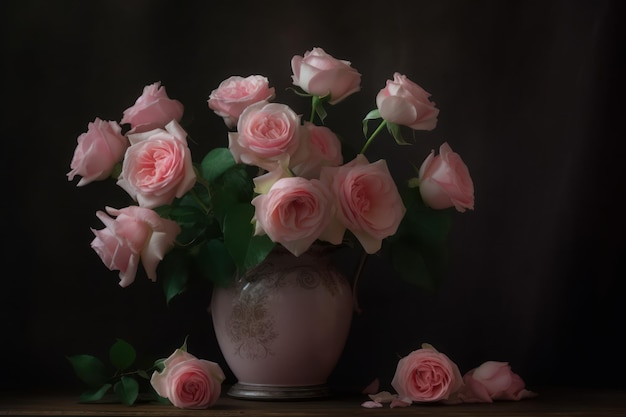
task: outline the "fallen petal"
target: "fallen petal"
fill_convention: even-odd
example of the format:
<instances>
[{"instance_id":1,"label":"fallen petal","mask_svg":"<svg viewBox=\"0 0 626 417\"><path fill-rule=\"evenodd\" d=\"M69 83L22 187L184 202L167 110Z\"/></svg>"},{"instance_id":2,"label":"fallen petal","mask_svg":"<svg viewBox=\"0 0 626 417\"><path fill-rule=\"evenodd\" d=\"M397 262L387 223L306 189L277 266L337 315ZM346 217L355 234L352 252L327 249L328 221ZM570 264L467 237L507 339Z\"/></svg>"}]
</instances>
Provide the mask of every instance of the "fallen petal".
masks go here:
<instances>
[{"instance_id":1,"label":"fallen petal","mask_svg":"<svg viewBox=\"0 0 626 417\"><path fill-rule=\"evenodd\" d=\"M376 394L371 394L369 395L370 399L376 402L383 403L388 403L392 402L398 396L387 391L383 391Z\"/></svg>"},{"instance_id":2,"label":"fallen petal","mask_svg":"<svg viewBox=\"0 0 626 417\"><path fill-rule=\"evenodd\" d=\"M367 408L382 408L383 406L382 404L374 401L366 401L361 404L361 406Z\"/></svg>"},{"instance_id":3,"label":"fallen petal","mask_svg":"<svg viewBox=\"0 0 626 417\"><path fill-rule=\"evenodd\" d=\"M401 407L407 407L411 405L413 403L411 402L407 402L397 398L396 398L394 399L393 399L390 405L390 408Z\"/></svg>"}]
</instances>

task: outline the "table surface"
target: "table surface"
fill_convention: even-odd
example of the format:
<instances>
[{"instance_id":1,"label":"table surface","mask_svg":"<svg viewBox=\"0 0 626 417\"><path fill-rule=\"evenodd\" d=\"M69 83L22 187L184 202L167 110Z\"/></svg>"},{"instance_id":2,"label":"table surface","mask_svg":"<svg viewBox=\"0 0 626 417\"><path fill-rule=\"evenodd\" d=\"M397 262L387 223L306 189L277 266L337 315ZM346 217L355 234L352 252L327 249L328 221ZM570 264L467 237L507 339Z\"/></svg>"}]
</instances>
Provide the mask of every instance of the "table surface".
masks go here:
<instances>
[{"instance_id":1,"label":"table surface","mask_svg":"<svg viewBox=\"0 0 626 417\"><path fill-rule=\"evenodd\" d=\"M153 402L137 403L131 406L108 402L86 404L77 402L77 395L71 394L13 393L5 392L0 394L0 416L165 416L213 416L234 417L327 416L422 416L426 417L451 416L463 417L476 416L541 416L584 416L595 417L626 416L626 389L591 389L551 387L537 390L537 397L520 401L502 401L489 404L471 404L449 405L427 404L391 409L386 404L384 408L370 409L362 407L361 403L368 399L366 395L344 394L336 394L328 398L315 400L294 401L239 400L225 396L220 398L213 408L205 410L182 410L170 405Z\"/></svg>"}]
</instances>

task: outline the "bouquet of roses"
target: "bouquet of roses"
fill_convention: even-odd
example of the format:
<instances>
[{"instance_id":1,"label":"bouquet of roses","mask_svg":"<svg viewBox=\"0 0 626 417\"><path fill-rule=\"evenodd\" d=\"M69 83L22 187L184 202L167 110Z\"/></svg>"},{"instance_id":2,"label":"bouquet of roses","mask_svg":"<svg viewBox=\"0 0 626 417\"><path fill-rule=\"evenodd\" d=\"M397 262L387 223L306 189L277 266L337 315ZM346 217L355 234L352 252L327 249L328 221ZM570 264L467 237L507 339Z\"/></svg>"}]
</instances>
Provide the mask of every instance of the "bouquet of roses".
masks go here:
<instances>
[{"instance_id":1,"label":"bouquet of roses","mask_svg":"<svg viewBox=\"0 0 626 417\"><path fill-rule=\"evenodd\" d=\"M160 81L146 86L137 101L124 111L120 122L95 119L78 138L67 179L81 176L78 186L112 177L130 197L129 206L95 212L105 227L95 231L91 246L109 269L119 271L120 285L124 287L134 282L140 263L149 279L163 283L167 301L186 290L192 277L202 277L214 284L227 285L235 274L259 264L277 243L298 257L315 242L331 245L346 245L362 251L363 255L384 253L401 278L423 287L435 287L445 267L445 240L450 224L448 216L451 208L461 212L474 207L474 188L467 166L446 142L441 145L438 153L431 149L412 176L397 182L391 175L385 159L368 158L365 153L373 140L386 130L398 144L406 145L403 130L433 130L439 113L428 92L402 74L395 73L375 97L376 108L365 115L361 123L365 138L360 144L345 140L337 128L330 129L327 108L343 102L361 89L361 75L348 61L336 59L319 47L291 59L293 92L312 101L309 119L285 104L275 102L275 90L264 75L231 76L210 93L208 105L226 124L228 147L215 147L198 161L193 160L185 127L181 125L184 105L168 96ZM368 129L373 121L381 121L375 129Z\"/></svg>"}]
</instances>

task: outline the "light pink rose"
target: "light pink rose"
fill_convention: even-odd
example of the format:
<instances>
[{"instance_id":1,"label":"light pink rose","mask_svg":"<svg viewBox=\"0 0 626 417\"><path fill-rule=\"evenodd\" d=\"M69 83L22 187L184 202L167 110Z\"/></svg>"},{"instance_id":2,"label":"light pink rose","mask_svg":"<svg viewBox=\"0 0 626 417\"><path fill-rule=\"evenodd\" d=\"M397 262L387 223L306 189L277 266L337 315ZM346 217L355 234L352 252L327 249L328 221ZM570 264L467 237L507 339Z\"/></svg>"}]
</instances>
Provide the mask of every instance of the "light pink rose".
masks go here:
<instances>
[{"instance_id":1,"label":"light pink rose","mask_svg":"<svg viewBox=\"0 0 626 417\"><path fill-rule=\"evenodd\" d=\"M273 241L281 244L294 255L298 256L306 251L316 239L324 240L331 220L333 216L330 192L323 183L316 179L308 180L301 177L290 177L277 180L267 194L261 194L253 199L252 203L255 207L255 235L267 234Z\"/></svg>"},{"instance_id":2,"label":"light pink rose","mask_svg":"<svg viewBox=\"0 0 626 417\"><path fill-rule=\"evenodd\" d=\"M117 184L129 193L129 195L143 207L154 208L170 203L176 198L180 198L195 185L196 177L192 163L191 153L187 145L187 134L176 121L172 121L165 128L129 135L131 146L127 149L119 178Z\"/></svg>"},{"instance_id":3,"label":"light pink rose","mask_svg":"<svg viewBox=\"0 0 626 417\"><path fill-rule=\"evenodd\" d=\"M304 56L294 56L291 61L291 65L293 72L292 78L293 84L300 87L309 94L323 97L330 93L331 97L329 101L330 104L335 104L341 101L350 95L360 90L361 74L351 66L351 62L337 59L325 52L322 48L317 47L309 51L305 52Z\"/></svg>"},{"instance_id":4,"label":"light pink rose","mask_svg":"<svg viewBox=\"0 0 626 417\"><path fill-rule=\"evenodd\" d=\"M447 143L443 143L440 147L438 156L434 156L434 150L426 157L419 170L419 189L424 202L429 206L435 209L444 209L454 206L460 212L474 208L474 189L473 182L467 167L459 155L453 151Z\"/></svg>"},{"instance_id":5,"label":"light pink rose","mask_svg":"<svg viewBox=\"0 0 626 417\"><path fill-rule=\"evenodd\" d=\"M478 367L467 372L463 377L465 385L459 394L459 399L463 402L469 403L482 402L492 402L498 400L510 400L515 401L536 396L537 394L526 389L525 384L521 377L517 374L513 372L508 362L486 361Z\"/></svg>"},{"instance_id":6,"label":"light pink rose","mask_svg":"<svg viewBox=\"0 0 626 417\"><path fill-rule=\"evenodd\" d=\"M458 392L463 386L463 381L458 366L445 355L430 345L424 343L421 348L416 350L399 360L391 385L396 391L400 400L407 402L434 402L447 399Z\"/></svg>"},{"instance_id":7,"label":"light pink rose","mask_svg":"<svg viewBox=\"0 0 626 417\"><path fill-rule=\"evenodd\" d=\"M160 81L144 87L142 95L137 99L134 105L124 110L121 124L130 124L132 130L128 133L137 133L164 127L173 120L180 122L183 114L184 108L183 104L178 100L170 99Z\"/></svg>"},{"instance_id":8,"label":"light pink rose","mask_svg":"<svg viewBox=\"0 0 626 417\"><path fill-rule=\"evenodd\" d=\"M385 120L389 122L410 127L415 130L431 130L436 127L439 110L435 107L435 103L431 102L429 98L430 94L421 87L407 78L407 77L396 72L393 80L387 80L385 87L378 92L376 99L376 103L381 116Z\"/></svg>"},{"instance_id":9,"label":"light pink rose","mask_svg":"<svg viewBox=\"0 0 626 417\"><path fill-rule=\"evenodd\" d=\"M125 287L134 282L140 259L149 279L155 282L157 278L156 270L159 263L173 244L181 230L177 223L171 220L161 218L157 213L150 209L134 206L118 209L106 207L106 212L98 211L96 215L106 227L99 230L91 229L95 236L90 245L100 257L109 270L119 270L120 286ZM117 216L114 220L111 216Z\"/></svg>"},{"instance_id":10,"label":"light pink rose","mask_svg":"<svg viewBox=\"0 0 626 417\"><path fill-rule=\"evenodd\" d=\"M221 394L221 385L225 378L225 374L217 363L197 358L193 355L180 349L176 349L164 362L164 368L161 372L155 371L149 381L159 396L169 399L174 406L183 409L205 409L215 405Z\"/></svg>"},{"instance_id":11,"label":"light pink rose","mask_svg":"<svg viewBox=\"0 0 626 417\"><path fill-rule=\"evenodd\" d=\"M359 154L354 160L340 167L322 167L320 179L328 185L334 195L337 208L337 217L340 223L357 237L366 252L370 254L377 252L382 247L382 239L394 235L406 211L400 195L384 159L370 164L364 155ZM330 240L331 243L340 243L341 236L336 240Z\"/></svg>"},{"instance_id":12,"label":"light pink rose","mask_svg":"<svg viewBox=\"0 0 626 417\"><path fill-rule=\"evenodd\" d=\"M77 139L78 144L74 152L73 158L70 165L71 170L67 175L69 182L77 175L82 177L76 186L83 186L93 181L103 180L109 177L116 163L122 160L124 153L129 145L128 139L121 133L121 128L117 122L113 121L104 121L97 117L93 122L89 123L87 132L81 134Z\"/></svg>"},{"instance_id":13,"label":"light pink rose","mask_svg":"<svg viewBox=\"0 0 626 417\"><path fill-rule=\"evenodd\" d=\"M223 118L227 127L231 129L235 127L240 116L244 109L250 105L264 100L269 101L275 96L275 88L269 88L269 82L267 78L259 75L252 75L245 78L240 76L232 76L221 82L217 89L214 89L209 96L208 105L217 115Z\"/></svg>"},{"instance_id":14,"label":"light pink rose","mask_svg":"<svg viewBox=\"0 0 626 417\"><path fill-rule=\"evenodd\" d=\"M318 126L310 122L305 122L303 126L308 131L308 135L303 135L302 146L307 155L303 162L291 168L295 175L301 176L307 178L319 178L320 171L322 166L331 166L335 167L343 164L343 159L340 140L332 130L324 126Z\"/></svg>"},{"instance_id":15,"label":"light pink rose","mask_svg":"<svg viewBox=\"0 0 626 417\"><path fill-rule=\"evenodd\" d=\"M288 105L263 101L248 106L242 113L237 125L237 132L229 132L229 148L236 162L260 167L269 171L275 168L277 164L282 161L287 164L299 162L291 159L299 148L301 131L300 118Z\"/></svg>"}]
</instances>

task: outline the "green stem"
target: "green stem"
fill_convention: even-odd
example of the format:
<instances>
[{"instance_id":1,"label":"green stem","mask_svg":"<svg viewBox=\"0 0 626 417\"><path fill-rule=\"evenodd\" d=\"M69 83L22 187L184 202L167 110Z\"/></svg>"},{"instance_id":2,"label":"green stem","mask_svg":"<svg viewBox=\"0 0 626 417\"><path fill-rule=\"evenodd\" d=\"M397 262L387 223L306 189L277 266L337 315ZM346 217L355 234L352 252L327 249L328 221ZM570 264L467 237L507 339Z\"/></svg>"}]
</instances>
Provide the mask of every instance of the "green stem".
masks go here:
<instances>
[{"instance_id":1,"label":"green stem","mask_svg":"<svg viewBox=\"0 0 626 417\"><path fill-rule=\"evenodd\" d=\"M209 213L210 212L210 208L205 205L197 194L197 192L192 188L191 190L191 194L192 196L200 206L201 206L205 213Z\"/></svg>"},{"instance_id":2,"label":"green stem","mask_svg":"<svg viewBox=\"0 0 626 417\"><path fill-rule=\"evenodd\" d=\"M370 145L375 137L386 127L387 123L387 121L383 119L383 120L377 128L367 140L365 144L360 152L361 154L365 154L364 153Z\"/></svg>"},{"instance_id":3,"label":"green stem","mask_svg":"<svg viewBox=\"0 0 626 417\"><path fill-rule=\"evenodd\" d=\"M312 97L311 113L310 118L310 122L314 124L314 120L316 112L317 106L318 106L320 101L318 96L314 95Z\"/></svg>"}]
</instances>

